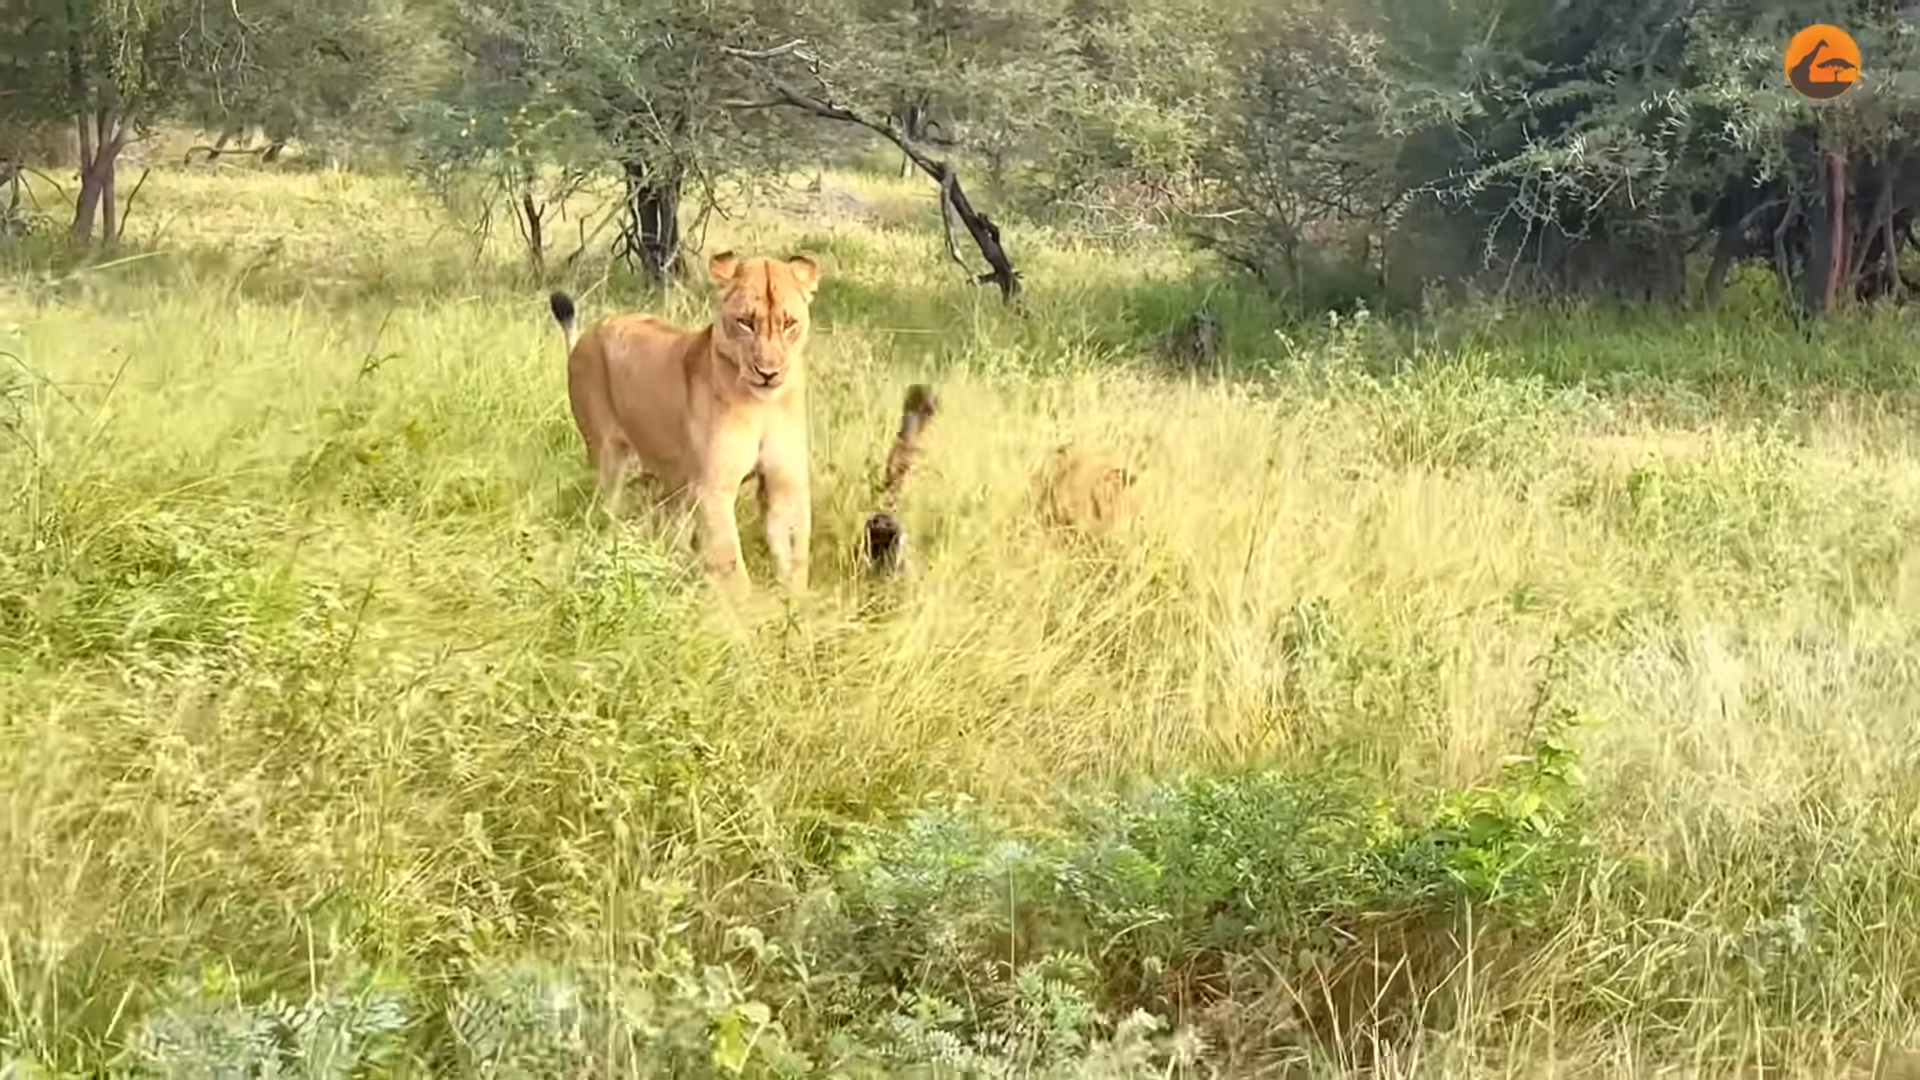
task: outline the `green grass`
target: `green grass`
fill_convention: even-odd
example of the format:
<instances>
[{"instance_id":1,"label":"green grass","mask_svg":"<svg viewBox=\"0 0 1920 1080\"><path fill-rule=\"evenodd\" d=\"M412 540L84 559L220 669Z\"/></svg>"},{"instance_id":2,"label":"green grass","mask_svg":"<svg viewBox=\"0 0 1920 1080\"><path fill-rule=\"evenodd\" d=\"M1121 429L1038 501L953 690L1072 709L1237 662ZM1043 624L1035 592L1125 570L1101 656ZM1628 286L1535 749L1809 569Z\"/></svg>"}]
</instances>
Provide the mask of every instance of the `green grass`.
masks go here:
<instances>
[{"instance_id":1,"label":"green grass","mask_svg":"<svg viewBox=\"0 0 1920 1080\"><path fill-rule=\"evenodd\" d=\"M837 196L717 221L702 252L815 250L827 261L814 332L815 590L791 608L773 598L750 499L741 504L756 599L729 617L695 584L687 552L641 522L610 523L593 508L544 291L500 241L481 250L399 179L223 168L154 173L128 235L153 255L97 268L16 251L0 311L0 1056L35 1075L208 1075L277 1053L294 1075L878 1075L1564 1077L1892 1076L1920 1028L1920 651L1920 457L1911 418L1920 352L1899 315L1793 331L1746 279L1718 318L1566 311L1443 315L1429 325L1295 322L1172 250L1108 252L1032 223L1007 223L1031 296L1017 317L945 261L923 187L830 172ZM1065 438L1107 442L1140 458L1142 522L1129 545L1093 555L1040 541L1023 516L1030 470ZM904 387L935 381L944 407L904 513L926 571L899 591L864 584L851 555ZM1206 295L1224 313L1234 380L1198 382L1157 371L1151 341ZM570 281L587 317L652 301L583 276ZM697 290L664 302L687 322L704 307Z\"/></svg>"}]
</instances>

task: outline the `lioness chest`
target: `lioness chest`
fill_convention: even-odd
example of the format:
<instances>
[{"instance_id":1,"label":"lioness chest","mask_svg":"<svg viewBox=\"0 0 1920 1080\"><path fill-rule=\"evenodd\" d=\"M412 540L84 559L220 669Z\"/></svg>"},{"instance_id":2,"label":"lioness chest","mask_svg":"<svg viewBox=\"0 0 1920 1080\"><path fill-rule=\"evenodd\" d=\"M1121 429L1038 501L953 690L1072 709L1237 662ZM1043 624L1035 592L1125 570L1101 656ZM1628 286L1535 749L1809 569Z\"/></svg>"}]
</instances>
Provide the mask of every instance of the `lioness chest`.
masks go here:
<instances>
[{"instance_id":1,"label":"lioness chest","mask_svg":"<svg viewBox=\"0 0 1920 1080\"><path fill-rule=\"evenodd\" d=\"M791 401L764 403L743 400L715 383L705 351L689 348L669 326L652 319L627 328L625 348L608 351L608 382L622 434L644 469L677 488L726 485L734 489L754 473L772 434L781 427L799 396L797 387Z\"/></svg>"}]
</instances>

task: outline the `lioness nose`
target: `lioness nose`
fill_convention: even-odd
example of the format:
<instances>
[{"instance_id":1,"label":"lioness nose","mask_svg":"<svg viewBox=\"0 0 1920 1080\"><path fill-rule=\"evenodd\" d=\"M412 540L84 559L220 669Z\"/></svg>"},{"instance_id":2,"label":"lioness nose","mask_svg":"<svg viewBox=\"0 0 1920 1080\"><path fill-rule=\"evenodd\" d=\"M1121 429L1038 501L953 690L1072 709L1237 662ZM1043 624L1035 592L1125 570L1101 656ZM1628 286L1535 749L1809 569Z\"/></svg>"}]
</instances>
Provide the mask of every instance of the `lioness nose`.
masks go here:
<instances>
[{"instance_id":1,"label":"lioness nose","mask_svg":"<svg viewBox=\"0 0 1920 1080\"><path fill-rule=\"evenodd\" d=\"M778 380L780 373L776 371L766 371L755 365L751 367L754 374L760 382L770 385Z\"/></svg>"}]
</instances>

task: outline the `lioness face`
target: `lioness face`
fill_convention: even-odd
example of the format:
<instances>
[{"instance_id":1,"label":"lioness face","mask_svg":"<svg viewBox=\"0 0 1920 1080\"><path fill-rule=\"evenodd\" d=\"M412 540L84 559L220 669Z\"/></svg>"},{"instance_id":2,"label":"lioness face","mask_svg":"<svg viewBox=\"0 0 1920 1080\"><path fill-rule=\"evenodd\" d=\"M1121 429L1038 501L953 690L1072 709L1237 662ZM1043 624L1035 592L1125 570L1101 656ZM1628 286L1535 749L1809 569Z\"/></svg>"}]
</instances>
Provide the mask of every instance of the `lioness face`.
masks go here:
<instances>
[{"instance_id":1,"label":"lioness face","mask_svg":"<svg viewBox=\"0 0 1920 1080\"><path fill-rule=\"evenodd\" d=\"M776 396L790 383L792 373L800 368L800 356L810 328L810 307L820 276L816 262L804 254L781 260L765 258L738 260L730 251L714 256L710 263L711 276L719 290L714 337L716 351L732 365L741 386L756 399L767 400Z\"/></svg>"}]
</instances>

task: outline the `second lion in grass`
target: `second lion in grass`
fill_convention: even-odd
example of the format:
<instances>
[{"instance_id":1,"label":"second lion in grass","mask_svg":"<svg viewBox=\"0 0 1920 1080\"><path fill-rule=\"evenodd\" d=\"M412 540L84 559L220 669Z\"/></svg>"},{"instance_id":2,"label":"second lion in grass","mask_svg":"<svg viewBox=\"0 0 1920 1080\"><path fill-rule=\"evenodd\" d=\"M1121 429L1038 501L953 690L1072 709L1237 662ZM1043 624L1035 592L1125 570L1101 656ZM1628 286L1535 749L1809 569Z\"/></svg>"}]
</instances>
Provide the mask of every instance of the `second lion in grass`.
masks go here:
<instances>
[{"instance_id":1,"label":"second lion in grass","mask_svg":"<svg viewBox=\"0 0 1920 1080\"><path fill-rule=\"evenodd\" d=\"M1067 444L1054 448L1036 474L1030 500L1042 525L1074 535L1106 535L1128 526L1136 515L1134 489L1138 475L1129 457L1102 447Z\"/></svg>"},{"instance_id":2,"label":"second lion in grass","mask_svg":"<svg viewBox=\"0 0 1920 1080\"><path fill-rule=\"evenodd\" d=\"M581 332L572 299L562 291L551 294L550 309L567 337L570 406L604 494L613 500L628 468L635 464L664 481L676 498L693 500L703 561L710 576L739 590L750 584L742 559L735 504L741 482L756 476L777 580L793 589L805 589L808 575L811 511L804 352L810 328L810 308L821 274L810 257L739 259L731 251L713 256L708 269L718 291L714 322L693 332L646 314L613 314Z\"/></svg>"}]
</instances>

